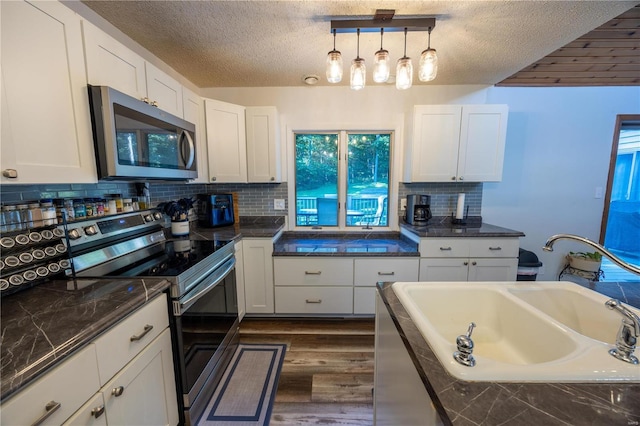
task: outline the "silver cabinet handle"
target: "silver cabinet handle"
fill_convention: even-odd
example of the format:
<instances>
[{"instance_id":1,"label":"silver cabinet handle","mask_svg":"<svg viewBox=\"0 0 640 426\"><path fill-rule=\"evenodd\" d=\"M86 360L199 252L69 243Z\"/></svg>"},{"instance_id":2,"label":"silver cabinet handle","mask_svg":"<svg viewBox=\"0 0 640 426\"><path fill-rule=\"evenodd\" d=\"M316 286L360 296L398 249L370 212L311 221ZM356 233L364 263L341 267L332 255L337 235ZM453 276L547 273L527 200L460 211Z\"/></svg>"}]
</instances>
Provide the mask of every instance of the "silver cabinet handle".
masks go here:
<instances>
[{"instance_id":1,"label":"silver cabinet handle","mask_svg":"<svg viewBox=\"0 0 640 426\"><path fill-rule=\"evenodd\" d=\"M145 325L142 333L138 335L134 335L130 337L130 340L131 342L140 340L153 329L153 325L152 325L146 324L148 325Z\"/></svg>"},{"instance_id":2,"label":"silver cabinet handle","mask_svg":"<svg viewBox=\"0 0 640 426\"><path fill-rule=\"evenodd\" d=\"M499 246L495 247L489 247L489 250L494 251L498 251L503 249Z\"/></svg>"},{"instance_id":3,"label":"silver cabinet handle","mask_svg":"<svg viewBox=\"0 0 640 426\"><path fill-rule=\"evenodd\" d=\"M105 407L106 406L102 405L101 406L93 408L91 412L91 415L95 418L97 419L98 418L105 412Z\"/></svg>"},{"instance_id":4,"label":"silver cabinet handle","mask_svg":"<svg viewBox=\"0 0 640 426\"><path fill-rule=\"evenodd\" d=\"M275 181L275 177L270 177L270 181Z\"/></svg>"},{"instance_id":5,"label":"silver cabinet handle","mask_svg":"<svg viewBox=\"0 0 640 426\"><path fill-rule=\"evenodd\" d=\"M144 97L140 99L142 100L142 101L147 104L150 104L150 99L148 97Z\"/></svg>"},{"instance_id":6,"label":"silver cabinet handle","mask_svg":"<svg viewBox=\"0 0 640 426\"><path fill-rule=\"evenodd\" d=\"M463 181L464 179L463 175L462 177L461 175L459 178L460 181Z\"/></svg>"},{"instance_id":7,"label":"silver cabinet handle","mask_svg":"<svg viewBox=\"0 0 640 426\"><path fill-rule=\"evenodd\" d=\"M46 420L55 412L60 408L61 408L61 403L52 400L45 405L45 413L32 424L32 426L36 426L40 425Z\"/></svg>"},{"instance_id":8,"label":"silver cabinet handle","mask_svg":"<svg viewBox=\"0 0 640 426\"><path fill-rule=\"evenodd\" d=\"M475 262L474 260L472 263L473 266L476 266L477 264L476 260Z\"/></svg>"},{"instance_id":9,"label":"silver cabinet handle","mask_svg":"<svg viewBox=\"0 0 640 426\"><path fill-rule=\"evenodd\" d=\"M117 387L112 389L112 390L111 394L116 397L118 397L122 395L124 390L124 388L123 386L119 386Z\"/></svg>"},{"instance_id":10,"label":"silver cabinet handle","mask_svg":"<svg viewBox=\"0 0 640 426\"><path fill-rule=\"evenodd\" d=\"M211 177L211 181L215 181L218 179L215 177Z\"/></svg>"},{"instance_id":11,"label":"silver cabinet handle","mask_svg":"<svg viewBox=\"0 0 640 426\"><path fill-rule=\"evenodd\" d=\"M14 179L18 177L18 173L17 170L13 169L6 169L2 171L2 175L7 178Z\"/></svg>"},{"instance_id":12,"label":"silver cabinet handle","mask_svg":"<svg viewBox=\"0 0 640 426\"><path fill-rule=\"evenodd\" d=\"M457 177L453 176L452 175L451 180L455 181L457 179L455 178Z\"/></svg>"},{"instance_id":13,"label":"silver cabinet handle","mask_svg":"<svg viewBox=\"0 0 640 426\"><path fill-rule=\"evenodd\" d=\"M305 275L321 275L321 271L305 271Z\"/></svg>"},{"instance_id":14,"label":"silver cabinet handle","mask_svg":"<svg viewBox=\"0 0 640 426\"><path fill-rule=\"evenodd\" d=\"M440 250L443 251L450 251L453 249L450 247L440 247Z\"/></svg>"},{"instance_id":15,"label":"silver cabinet handle","mask_svg":"<svg viewBox=\"0 0 640 426\"><path fill-rule=\"evenodd\" d=\"M470 263L466 261L462 263L464 264L463 265L467 266L467 265Z\"/></svg>"},{"instance_id":16,"label":"silver cabinet handle","mask_svg":"<svg viewBox=\"0 0 640 426\"><path fill-rule=\"evenodd\" d=\"M389 272L378 272L378 275L383 276L391 276L395 275L395 272L393 271Z\"/></svg>"},{"instance_id":17,"label":"silver cabinet handle","mask_svg":"<svg viewBox=\"0 0 640 426\"><path fill-rule=\"evenodd\" d=\"M322 303L322 299L306 299L305 302L309 304L318 304Z\"/></svg>"}]
</instances>

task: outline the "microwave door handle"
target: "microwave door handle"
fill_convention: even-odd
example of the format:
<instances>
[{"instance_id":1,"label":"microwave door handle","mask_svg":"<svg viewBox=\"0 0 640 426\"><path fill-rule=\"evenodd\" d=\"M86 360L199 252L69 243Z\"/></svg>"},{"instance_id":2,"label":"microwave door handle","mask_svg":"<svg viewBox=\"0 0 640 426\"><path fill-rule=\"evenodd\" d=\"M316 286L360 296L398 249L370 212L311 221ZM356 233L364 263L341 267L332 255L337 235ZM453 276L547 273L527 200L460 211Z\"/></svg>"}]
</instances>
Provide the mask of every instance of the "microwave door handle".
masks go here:
<instances>
[{"instance_id":1,"label":"microwave door handle","mask_svg":"<svg viewBox=\"0 0 640 426\"><path fill-rule=\"evenodd\" d=\"M192 167L195 157L195 148L194 141L188 131L182 130L180 136L181 144L186 140L189 145L189 149L188 160L185 160L182 148L181 150L181 154L185 163L185 168L188 169Z\"/></svg>"},{"instance_id":2,"label":"microwave door handle","mask_svg":"<svg viewBox=\"0 0 640 426\"><path fill-rule=\"evenodd\" d=\"M217 277L214 283L210 283L203 286L191 296L185 300L180 300L174 301L174 314L181 315L202 297L221 282L235 266L236 262L234 257L230 259L215 272Z\"/></svg>"}]
</instances>

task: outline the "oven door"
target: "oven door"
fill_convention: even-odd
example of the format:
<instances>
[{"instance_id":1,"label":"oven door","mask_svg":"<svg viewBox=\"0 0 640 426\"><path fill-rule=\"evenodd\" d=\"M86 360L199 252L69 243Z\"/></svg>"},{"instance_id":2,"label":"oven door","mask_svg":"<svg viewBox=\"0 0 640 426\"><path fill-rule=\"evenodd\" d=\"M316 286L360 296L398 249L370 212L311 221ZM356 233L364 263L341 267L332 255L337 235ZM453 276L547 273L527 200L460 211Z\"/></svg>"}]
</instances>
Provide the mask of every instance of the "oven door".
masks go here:
<instances>
[{"instance_id":1,"label":"oven door","mask_svg":"<svg viewBox=\"0 0 640 426\"><path fill-rule=\"evenodd\" d=\"M173 323L174 340L176 347L176 362L182 394L182 410L185 417L184 424L191 424L202 414L238 344L238 331L239 325L235 271L235 258L232 256L184 296L172 301L174 314Z\"/></svg>"}]
</instances>

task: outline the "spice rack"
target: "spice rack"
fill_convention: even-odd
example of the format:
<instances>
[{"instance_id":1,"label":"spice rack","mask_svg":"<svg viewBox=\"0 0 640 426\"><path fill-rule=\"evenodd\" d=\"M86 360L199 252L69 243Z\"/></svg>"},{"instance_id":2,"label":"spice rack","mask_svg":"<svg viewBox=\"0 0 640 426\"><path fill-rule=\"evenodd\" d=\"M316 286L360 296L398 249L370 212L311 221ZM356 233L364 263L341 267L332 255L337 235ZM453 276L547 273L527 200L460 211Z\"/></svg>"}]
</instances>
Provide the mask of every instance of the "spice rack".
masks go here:
<instances>
[{"instance_id":1,"label":"spice rack","mask_svg":"<svg viewBox=\"0 0 640 426\"><path fill-rule=\"evenodd\" d=\"M17 231L0 233L0 292L3 297L53 279L64 277L67 270L71 269L71 264L65 242L65 232L62 226L49 225Z\"/></svg>"}]
</instances>

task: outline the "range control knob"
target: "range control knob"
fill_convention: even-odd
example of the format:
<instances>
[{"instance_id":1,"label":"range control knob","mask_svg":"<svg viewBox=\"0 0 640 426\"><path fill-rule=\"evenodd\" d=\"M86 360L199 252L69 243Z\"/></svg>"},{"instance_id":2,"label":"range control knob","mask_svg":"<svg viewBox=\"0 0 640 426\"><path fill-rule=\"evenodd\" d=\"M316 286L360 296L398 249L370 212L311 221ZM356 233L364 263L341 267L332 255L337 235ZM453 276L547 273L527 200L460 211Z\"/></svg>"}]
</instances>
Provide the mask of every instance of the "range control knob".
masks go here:
<instances>
[{"instance_id":1,"label":"range control knob","mask_svg":"<svg viewBox=\"0 0 640 426\"><path fill-rule=\"evenodd\" d=\"M153 215L154 219L157 220L161 220L162 218L162 213L158 212L154 212Z\"/></svg>"},{"instance_id":2,"label":"range control knob","mask_svg":"<svg viewBox=\"0 0 640 426\"><path fill-rule=\"evenodd\" d=\"M155 220L152 214L147 214L143 216L145 222L150 223L148 222L153 222Z\"/></svg>"},{"instance_id":3,"label":"range control knob","mask_svg":"<svg viewBox=\"0 0 640 426\"><path fill-rule=\"evenodd\" d=\"M81 236L79 229L75 228L68 230L68 236L71 240L75 240L80 238Z\"/></svg>"},{"instance_id":4,"label":"range control knob","mask_svg":"<svg viewBox=\"0 0 640 426\"><path fill-rule=\"evenodd\" d=\"M96 226L95 225L91 225L89 226L84 228L84 231L87 236L92 236L97 234L98 232L98 230Z\"/></svg>"}]
</instances>

